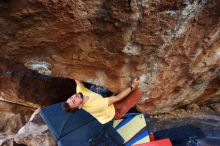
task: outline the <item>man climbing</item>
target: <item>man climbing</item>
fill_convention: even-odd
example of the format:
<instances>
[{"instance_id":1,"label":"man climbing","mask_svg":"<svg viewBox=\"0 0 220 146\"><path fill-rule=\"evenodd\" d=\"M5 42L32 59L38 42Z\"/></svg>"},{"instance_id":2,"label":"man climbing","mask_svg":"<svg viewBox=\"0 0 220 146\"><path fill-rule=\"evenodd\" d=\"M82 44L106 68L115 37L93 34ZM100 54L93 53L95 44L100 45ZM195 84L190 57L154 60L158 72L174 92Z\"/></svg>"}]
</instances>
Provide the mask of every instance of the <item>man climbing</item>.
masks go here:
<instances>
[{"instance_id":1,"label":"man climbing","mask_svg":"<svg viewBox=\"0 0 220 146\"><path fill-rule=\"evenodd\" d=\"M66 102L64 103L63 108L65 112L73 112L81 108L88 112L94 117L101 123L104 124L112 120L113 118L116 119L120 118L131 108L140 100L142 94L140 90L141 89L137 89L138 86L140 81L137 78L132 81L131 85L122 91L118 94L117 95L104 98L100 95L86 88L81 81L75 79L75 81L77 85L76 89L77 93L68 98Z\"/></svg>"}]
</instances>

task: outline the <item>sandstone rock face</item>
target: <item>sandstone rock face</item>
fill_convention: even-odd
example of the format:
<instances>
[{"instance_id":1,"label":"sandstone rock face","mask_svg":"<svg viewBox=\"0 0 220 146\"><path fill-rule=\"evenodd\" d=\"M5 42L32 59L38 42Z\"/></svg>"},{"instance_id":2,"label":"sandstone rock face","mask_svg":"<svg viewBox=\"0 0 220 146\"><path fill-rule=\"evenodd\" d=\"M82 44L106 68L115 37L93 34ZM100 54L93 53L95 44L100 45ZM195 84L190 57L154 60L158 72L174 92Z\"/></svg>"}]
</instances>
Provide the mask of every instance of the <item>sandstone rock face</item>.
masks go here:
<instances>
[{"instance_id":1,"label":"sandstone rock face","mask_svg":"<svg viewBox=\"0 0 220 146\"><path fill-rule=\"evenodd\" d=\"M213 108L213 110L219 113L220 113L220 103L216 103L214 104L213 105L212 103L211 108Z\"/></svg>"},{"instance_id":2,"label":"sandstone rock face","mask_svg":"<svg viewBox=\"0 0 220 146\"><path fill-rule=\"evenodd\" d=\"M18 132L15 136L14 139L16 143L20 144L24 144L30 146L57 146L57 145L50 132L47 126L48 125L45 125L44 121L40 118L39 111L38 111L32 115L32 120L31 120L24 125Z\"/></svg>"},{"instance_id":3,"label":"sandstone rock face","mask_svg":"<svg viewBox=\"0 0 220 146\"><path fill-rule=\"evenodd\" d=\"M19 145L15 143L14 138L14 137L20 128L27 122L31 115L33 111L31 108L13 104L11 103L0 102L0 141L0 145L3 146L17 146ZM8 108L3 108L6 107Z\"/></svg>"},{"instance_id":4,"label":"sandstone rock face","mask_svg":"<svg viewBox=\"0 0 220 146\"><path fill-rule=\"evenodd\" d=\"M1 119L0 123L1 122L0 126L1 131L1 135L11 135L16 134L19 129L26 123L25 117L24 117L25 115L18 114L14 114L9 112L2 112L0 113L1 115Z\"/></svg>"},{"instance_id":5,"label":"sandstone rock face","mask_svg":"<svg viewBox=\"0 0 220 146\"><path fill-rule=\"evenodd\" d=\"M0 139L0 145L3 146L13 146L13 136L1 136Z\"/></svg>"},{"instance_id":6,"label":"sandstone rock face","mask_svg":"<svg viewBox=\"0 0 220 146\"><path fill-rule=\"evenodd\" d=\"M1 28L0 33L0 55L1 59L0 66L1 73L0 78L0 85L1 97L8 101L23 103L33 107L50 104L58 101L58 97L64 96L61 89L70 88L62 91L65 92L75 85L64 85L71 81L44 76L37 75L30 70L26 73L17 74L12 72L17 69L20 72L29 70L23 66L22 64L29 68L37 70L41 73L52 76L59 76L71 78L77 78L87 82L106 86L113 91L117 92L124 88L131 79L136 76L140 76L142 81L141 88L145 94L142 101L138 106L139 110L150 113L168 112L173 109L193 103L199 104L203 104L220 101L219 79L220 53L220 0L178 0L174 1L166 0L131 0L121 1L109 0L83 1L79 0L75 1L38 0L34 1L30 0L18 0L16 1L0 1L0 24ZM52 96L57 98L53 100L47 100ZM9 63L13 60L20 63Z\"/></svg>"}]
</instances>

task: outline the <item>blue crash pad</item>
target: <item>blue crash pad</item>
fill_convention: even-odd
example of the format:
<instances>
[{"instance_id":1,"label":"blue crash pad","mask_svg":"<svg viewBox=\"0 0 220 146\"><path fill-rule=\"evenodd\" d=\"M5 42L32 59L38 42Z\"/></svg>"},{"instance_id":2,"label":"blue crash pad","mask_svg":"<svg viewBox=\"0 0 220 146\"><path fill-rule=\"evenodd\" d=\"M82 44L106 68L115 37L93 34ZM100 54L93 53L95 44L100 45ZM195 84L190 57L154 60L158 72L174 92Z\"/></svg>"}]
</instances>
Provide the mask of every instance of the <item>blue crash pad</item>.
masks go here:
<instances>
[{"instance_id":1,"label":"blue crash pad","mask_svg":"<svg viewBox=\"0 0 220 146\"><path fill-rule=\"evenodd\" d=\"M40 115L47 125L58 144L58 146L83 146L98 145L103 146L107 144L107 145L112 146L122 145L124 141L122 137L116 132L112 126L112 123L102 124L98 122L95 118L88 113L82 109L81 109L74 113L66 113L62 111L62 103L58 103L44 108L41 111Z\"/></svg>"}]
</instances>

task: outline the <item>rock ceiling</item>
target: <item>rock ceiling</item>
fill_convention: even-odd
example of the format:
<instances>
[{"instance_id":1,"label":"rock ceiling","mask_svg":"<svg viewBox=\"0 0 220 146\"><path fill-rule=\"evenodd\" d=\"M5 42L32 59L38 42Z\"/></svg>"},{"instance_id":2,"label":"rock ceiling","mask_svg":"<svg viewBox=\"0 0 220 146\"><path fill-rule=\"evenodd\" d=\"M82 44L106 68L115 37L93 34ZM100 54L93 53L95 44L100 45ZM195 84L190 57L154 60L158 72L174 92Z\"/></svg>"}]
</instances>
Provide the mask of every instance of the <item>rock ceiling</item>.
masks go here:
<instances>
[{"instance_id":1,"label":"rock ceiling","mask_svg":"<svg viewBox=\"0 0 220 146\"><path fill-rule=\"evenodd\" d=\"M61 101L60 97L66 97L74 92L74 82L69 79L76 78L89 82L107 87L113 91L117 92L126 87L131 79L135 77L140 76L142 82L140 87L144 93L142 100L138 107L141 111L153 113L167 112L175 108L187 105L192 103L203 104L220 101L220 78L219 74L220 60L220 0L214 0L125 0L118 1L114 0L98 0L94 1L86 0L67 1L51 0L27 0L7 1L5 0L0 2L0 73L0 87L1 99L11 102L36 107ZM46 75L41 75L27 68L40 71L39 72Z\"/></svg>"}]
</instances>

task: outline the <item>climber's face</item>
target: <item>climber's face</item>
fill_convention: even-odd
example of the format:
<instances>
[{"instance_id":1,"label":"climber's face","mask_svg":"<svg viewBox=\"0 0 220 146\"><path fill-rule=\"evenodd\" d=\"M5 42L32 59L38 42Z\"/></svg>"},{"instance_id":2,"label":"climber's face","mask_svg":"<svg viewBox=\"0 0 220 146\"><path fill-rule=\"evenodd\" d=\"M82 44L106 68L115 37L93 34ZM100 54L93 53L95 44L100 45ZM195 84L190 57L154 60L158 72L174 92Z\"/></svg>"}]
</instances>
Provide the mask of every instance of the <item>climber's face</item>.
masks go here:
<instances>
[{"instance_id":1,"label":"climber's face","mask_svg":"<svg viewBox=\"0 0 220 146\"><path fill-rule=\"evenodd\" d=\"M78 93L73 95L69 98L68 98L67 102L70 108L73 109L77 108L81 108L83 103L83 95Z\"/></svg>"}]
</instances>

